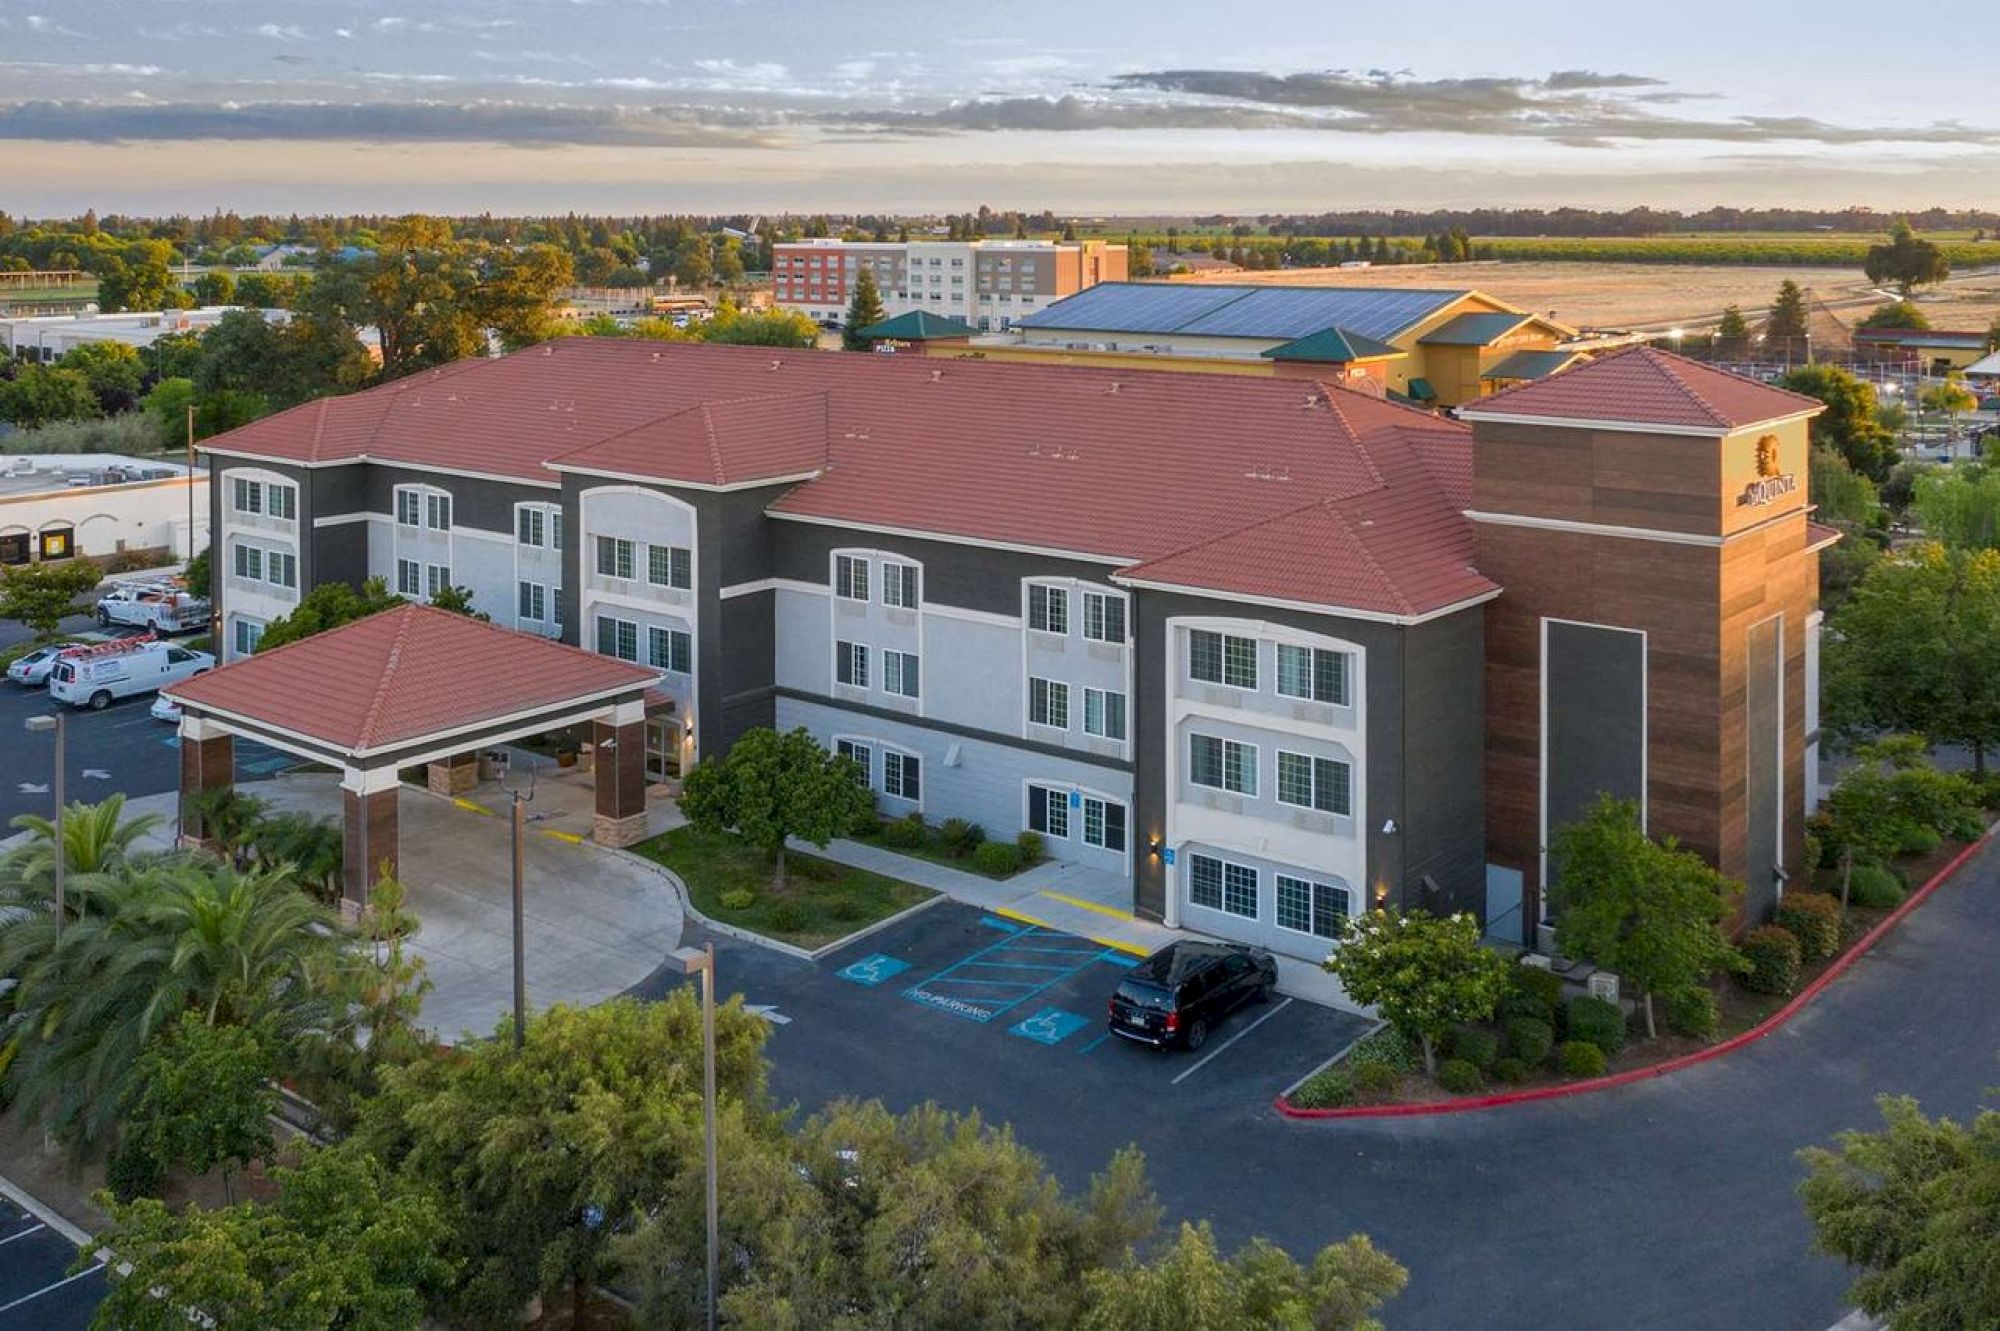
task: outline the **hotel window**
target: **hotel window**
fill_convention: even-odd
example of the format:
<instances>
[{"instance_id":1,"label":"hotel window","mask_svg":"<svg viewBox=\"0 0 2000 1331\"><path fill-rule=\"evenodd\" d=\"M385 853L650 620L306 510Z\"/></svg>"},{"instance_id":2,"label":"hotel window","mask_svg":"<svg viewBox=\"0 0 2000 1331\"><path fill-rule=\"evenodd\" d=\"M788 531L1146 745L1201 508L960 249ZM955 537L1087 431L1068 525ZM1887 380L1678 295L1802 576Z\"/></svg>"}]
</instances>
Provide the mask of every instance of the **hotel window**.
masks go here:
<instances>
[{"instance_id":1,"label":"hotel window","mask_svg":"<svg viewBox=\"0 0 2000 1331\"><path fill-rule=\"evenodd\" d=\"M909 609L919 608L919 590L918 569L914 565L891 562L885 562L882 566L882 600L885 605Z\"/></svg>"},{"instance_id":2,"label":"hotel window","mask_svg":"<svg viewBox=\"0 0 2000 1331\"><path fill-rule=\"evenodd\" d=\"M255 514L262 513L263 488L259 482L233 477L232 488L232 506L236 512Z\"/></svg>"},{"instance_id":3,"label":"hotel window","mask_svg":"<svg viewBox=\"0 0 2000 1331\"><path fill-rule=\"evenodd\" d=\"M1083 800L1083 840L1087 845L1121 853L1126 849L1126 810L1124 805L1087 796Z\"/></svg>"},{"instance_id":4,"label":"hotel window","mask_svg":"<svg viewBox=\"0 0 2000 1331\"><path fill-rule=\"evenodd\" d=\"M596 649L598 653L630 661L637 661L637 624L601 615L596 618Z\"/></svg>"},{"instance_id":5,"label":"hotel window","mask_svg":"<svg viewBox=\"0 0 2000 1331\"><path fill-rule=\"evenodd\" d=\"M396 491L396 502L397 524L416 528L421 522L421 497L416 490L400 489Z\"/></svg>"},{"instance_id":6,"label":"hotel window","mask_svg":"<svg viewBox=\"0 0 2000 1331\"><path fill-rule=\"evenodd\" d=\"M1206 855L1191 855L1189 861L1189 896L1192 904L1253 919L1258 917L1257 871L1252 867L1226 862Z\"/></svg>"},{"instance_id":7,"label":"hotel window","mask_svg":"<svg viewBox=\"0 0 2000 1331\"><path fill-rule=\"evenodd\" d=\"M260 547L239 543L234 548L233 571L236 577L253 580L262 580L264 575L263 568L263 551Z\"/></svg>"},{"instance_id":8,"label":"hotel window","mask_svg":"<svg viewBox=\"0 0 2000 1331\"><path fill-rule=\"evenodd\" d=\"M254 655L264 631L264 625L245 619L239 619L234 622L234 649L238 656Z\"/></svg>"},{"instance_id":9,"label":"hotel window","mask_svg":"<svg viewBox=\"0 0 2000 1331\"><path fill-rule=\"evenodd\" d=\"M648 545L648 581L653 585L683 590L691 589L692 551L688 547Z\"/></svg>"},{"instance_id":10,"label":"hotel window","mask_svg":"<svg viewBox=\"0 0 2000 1331\"><path fill-rule=\"evenodd\" d=\"M836 741L836 755L851 759L859 768L862 785L872 785L872 752L869 746L857 743L850 740L842 739Z\"/></svg>"},{"instance_id":11,"label":"hotel window","mask_svg":"<svg viewBox=\"0 0 2000 1331\"><path fill-rule=\"evenodd\" d=\"M916 756L887 749L883 756L883 789L886 794L910 801L921 800L921 760Z\"/></svg>"},{"instance_id":12,"label":"hotel window","mask_svg":"<svg viewBox=\"0 0 2000 1331\"><path fill-rule=\"evenodd\" d=\"M1065 839L1069 838L1069 797L1066 790L1030 784L1028 788L1029 806L1029 830L1047 836Z\"/></svg>"},{"instance_id":13,"label":"hotel window","mask_svg":"<svg viewBox=\"0 0 2000 1331\"><path fill-rule=\"evenodd\" d=\"M1189 674L1193 680L1249 690L1257 689L1257 645L1255 640L1204 630L1191 630L1189 634Z\"/></svg>"},{"instance_id":14,"label":"hotel window","mask_svg":"<svg viewBox=\"0 0 2000 1331\"><path fill-rule=\"evenodd\" d=\"M864 557L838 554L835 558L835 594L844 599L865 601L869 599L868 560Z\"/></svg>"},{"instance_id":15,"label":"hotel window","mask_svg":"<svg viewBox=\"0 0 2000 1331\"><path fill-rule=\"evenodd\" d=\"M1275 876L1276 920L1279 927L1328 939L1339 939L1351 910L1349 892L1343 888L1280 874Z\"/></svg>"},{"instance_id":16,"label":"hotel window","mask_svg":"<svg viewBox=\"0 0 2000 1331\"><path fill-rule=\"evenodd\" d=\"M266 578L270 583L287 588L295 589L297 585L297 573L296 556L287 552L273 551L268 553L266 560Z\"/></svg>"},{"instance_id":17,"label":"hotel window","mask_svg":"<svg viewBox=\"0 0 2000 1331\"><path fill-rule=\"evenodd\" d=\"M1126 608L1124 598L1086 590L1082 595L1083 635L1086 639L1123 645L1126 640Z\"/></svg>"},{"instance_id":18,"label":"hotel window","mask_svg":"<svg viewBox=\"0 0 2000 1331\"><path fill-rule=\"evenodd\" d=\"M1277 797L1280 803L1346 816L1351 813L1351 775L1348 763L1332 759L1315 757L1280 750L1277 757Z\"/></svg>"},{"instance_id":19,"label":"hotel window","mask_svg":"<svg viewBox=\"0 0 2000 1331\"><path fill-rule=\"evenodd\" d=\"M1279 644L1277 648L1277 692L1283 696L1344 706L1349 704L1348 654L1338 651Z\"/></svg>"},{"instance_id":20,"label":"hotel window","mask_svg":"<svg viewBox=\"0 0 2000 1331\"><path fill-rule=\"evenodd\" d=\"M1103 738L1122 741L1126 738L1126 698L1122 693L1085 687L1083 691L1084 709L1083 727L1086 734Z\"/></svg>"},{"instance_id":21,"label":"hotel window","mask_svg":"<svg viewBox=\"0 0 2000 1331\"><path fill-rule=\"evenodd\" d=\"M691 635L686 631L648 626L648 663L654 667L681 674L691 674Z\"/></svg>"},{"instance_id":22,"label":"hotel window","mask_svg":"<svg viewBox=\"0 0 2000 1331\"><path fill-rule=\"evenodd\" d=\"M600 535L596 539L596 569L599 575L620 578L632 578L634 569L634 544L631 540Z\"/></svg>"},{"instance_id":23,"label":"hotel window","mask_svg":"<svg viewBox=\"0 0 2000 1331\"><path fill-rule=\"evenodd\" d=\"M439 531L448 531L452 528L451 511L451 500L448 495L436 494L427 494L425 498L425 511L426 525L429 529Z\"/></svg>"},{"instance_id":24,"label":"hotel window","mask_svg":"<svg viewBox=\"0 0 2000 1331\"><path fill-rule=\"evenodd\" d=\"M1069 723L1069 686L1065 683L1031 676L1029 683L1029 721L1033 724L1066 731Z\"/></svg>"},{"instance_id":25,"label":"hotel window","mask_svg":"<svg viewBox=\"0 0 2000 1331\"><path fill-rule=\"evenodd\" d=\"M1247 796L1255 796L1257 792L1256 766L1257 751L1255 746L1207 735L1191 734L1189 778L1193 784Z\"/></svg>"},{"instance_id":26,"label":"hotel window","mask_svg":"<svg viewBox=\"0 0 2000 1331\"><path fill-rule=\"evenodd\" d=\"M426 597L435 598L443 591L451 586L451 572L449 566L437 564L426 565Z\"/></svg>"},{"instance_id":27,"label":"hotel window","mask_svg":"<svg viewBox=\"0 0 2000 1331\"><path fill-rule=\"evenodd\" d=\"M885 649L883 653L883 687L886 692L912 698L919 697L919 658L915 654Z\"/></svg>"},{"instance_id":28,"label":"hotel window","mask_svg":"<svg viewBox=\"0 0 2000 1331\"><path fill-rule=\"evenodd\" d=\"M1068 631L1068 598L1066 589L1040 584L1031 584L1029 588L1029 627L1034 630L1065 635Z\"/></svg>"},{"instance_id":29,"label":"hotel window","mask_svg":"<svg viewBox=\"0 0 2000 1331\"><path fill-rule=\"evenodd\" d=\"M549 513L550 525L550 549L558 551L563 550L563 518L560 510L553 510Z\"/></svg>"},{"instance_id":30,"label":"hotel window","mask_svg":"<svg viewBox=\"0 0 2000 1331\"><path fill-rule=\"evenodd\" d=\"M517 618L541 623L546 620L546 588L541 584L523 581L518 584L518 603Z\"/></svg>"},{"instance_id":31,"label":"hotel window","mask_svg":"<svg viewBox=\"0 0 2000 1331\"><path fill-rule=\"evenodd\" d=\"M839 640L836 644L836 683L863 688L867 687L869 680L868 646L862 644Z\"/></svg>"},{"instance_id":32,"label":"hotel window","mask_svg":"<svg viewBox=\"0 0 2000 1331\"><path fill-rule=\"evenodd\" d=\"M539 548L546 544L548 514L541 509L522 508L517 511L517 540L520 545Z\"/></svg>"},{"instance_id":33,"label":"hotel window","mask_svg":"<svg viewBox=\"0 0 2000 1331\"><path fill-rule=\"evenodd\" d=\"M296 486L273 484L265 485L265 494L268 511L271 516L285 520L296 520Z\"/></svg>"},{"instance_id":34,"label":"hotel window","mask_svg":"<svg viewBox=\"0 0 2000 1331\"><path fill-rule=\"evenodd\" d=\"M417 560L397 559L397 589L399 594L407 596L421 595L421 569Z\"/></svg>"}]
</instances>

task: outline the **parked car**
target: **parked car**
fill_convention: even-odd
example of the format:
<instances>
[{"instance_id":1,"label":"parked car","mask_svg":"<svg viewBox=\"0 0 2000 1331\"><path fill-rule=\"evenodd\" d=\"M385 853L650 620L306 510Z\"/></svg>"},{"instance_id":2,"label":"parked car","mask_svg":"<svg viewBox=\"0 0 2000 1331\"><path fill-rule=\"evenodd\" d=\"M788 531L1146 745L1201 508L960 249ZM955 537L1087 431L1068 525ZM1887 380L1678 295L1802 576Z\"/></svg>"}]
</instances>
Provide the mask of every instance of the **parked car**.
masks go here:
<instances>
[{"instance_id":1,"label":"parked car","mask_svg":"<svg viewBox=\"0 0 2000 1331\"><path fill-rule=\"evenodd\" d=\"M1277 983L1276 963L1270 953L1244 945L1181 939L1167 945L1127 972L1109 1001L1109 1030L1125 1038L1162 1048L1175 1044L1198 1050L1225 1016L1247 1002L1267 1002Z\"/></svg>"},{"instance_id":2,"label":"parked car","mask_svg":"<svg viewBox=\"0 0 2000 1331\"><path fill-rule=\"evenodd\" d=\"M153 719L178 725L183 715L180 705L169 696L162 694L156 697L149 710L149 714Z\"/></svg>"},{"instance_id":3,"label":"parked car","mask_svg":"<svg viewBox=\"0 0 2000 1331\"><path fill-rule=\"evenodd\" d=\"M100 711L117 698L149 693L215 668L215 657L147 637L114 641L72 651L59 658L48 680L49 695L59 702Z\"/></svg>"},{"instance_id":4,"label":"parked car","mask_svg":"<svg viewBox=\"0 0 2000 1331\"><path fill-rule=\"evenodd\" d=\"M207 627L212 607L208 599L193 594L174 583L129 583L115 587L98 601L95 616L104 626L121 625L143 627L163 633L185 632Z\"/></svg>"},{"instance_id":5,"label":"parked car","mask_svg":"<svg viewBox=\"0 0 2000 1331\"><path fill-rule=\"evenodd\" d=\"M36 648L13 661L7 668L6 677L13 682L33 687L40 687L45 685L61 653L80 644L72 642L62 642Z\"/></svg>"}]
</instances>

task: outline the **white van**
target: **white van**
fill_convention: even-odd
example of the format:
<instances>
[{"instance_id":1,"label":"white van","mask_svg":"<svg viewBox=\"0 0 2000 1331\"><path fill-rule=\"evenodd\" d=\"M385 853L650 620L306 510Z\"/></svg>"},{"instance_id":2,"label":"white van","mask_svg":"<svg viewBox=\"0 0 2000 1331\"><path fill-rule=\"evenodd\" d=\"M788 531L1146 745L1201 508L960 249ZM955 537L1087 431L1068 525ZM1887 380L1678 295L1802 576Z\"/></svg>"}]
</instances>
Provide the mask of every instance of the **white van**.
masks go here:
<instances>
[{"instance_id":1,"label":"white van","mask_svg":"<svg viewBox=\"0 0 2000 1331\"><path fill-rule=\"evenodd\" d=\"M55 701L100 711L115 699L151 692L213 669L217 661L212 655L149 639L131 639L73 651L59 659L48 680L48 691Z\"/></svg>"}]
</instances>

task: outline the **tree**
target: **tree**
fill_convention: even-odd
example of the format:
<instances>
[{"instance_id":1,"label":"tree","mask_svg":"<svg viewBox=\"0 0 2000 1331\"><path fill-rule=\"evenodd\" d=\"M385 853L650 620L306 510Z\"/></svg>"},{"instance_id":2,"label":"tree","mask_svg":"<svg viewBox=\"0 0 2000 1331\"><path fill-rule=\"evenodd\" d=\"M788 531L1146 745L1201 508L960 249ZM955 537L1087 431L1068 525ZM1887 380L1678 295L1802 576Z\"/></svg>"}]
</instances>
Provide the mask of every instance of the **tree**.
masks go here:
<instances>
[{"instance_id":1,"label":"tree","mask_svg":"<svg viewBox=\"0 0 2000 1331\"><path fill-rule=\"evenodd\" d=\"M504 349L511 352L553 336L555 294L574 280L569 254L549 244L491 250L484 256L484 272L470 290L468 305L475 319L495 333Z\"/></svg>"},{"instance_id":2,"label":"tree","mask_svg":"<svg viewBox=\"0 0 2000 1331\"><path fill-rule=\"evenodd\" d=\"M1926 535L1953 550L2000 549L2000 470L1988 467L1953 467L1928 471L1915 477L1911 509Z\"/></svg>"},{"instance_id":3,"label":"tree","mask_svg":"<svg viewBox=\"0 0 2000 1331\"><path fill-rule=\"evenodd\" d=\"M482 622L491 622L491 616L473 608L473 592L467 586L449 585L442 588L429 599L433 607L464 615Z\"/></svg>"},{"instance_id":4,"label":"tree","mask_svg":"<svg viewBox=\"0 0 2000 1331\"><path fill-rule=\"evenodd\" d=\"M87 378L79 371L59 366L29 365L19 370L12 380L0 380L0 418L24 429L33 429L55 421L98 417L102 412L101 405Z\"/></svg>"},{"instance_id":5,"label":"tree","mask_svg":"<svg viewBox=\"0 0 2000 1331\"><path fill-rule=\"evenodd\" d=\"M725 301L714 316L700 324L699 337L705 342L799 349L811 349L817 345L820 330L811 318L797 311L777 309L763 312L741 312Z\"/></svg>"},{"instance_id":6,"label":"tree","mask_svg":"<svg viewBox=\"0 0 2000 1331\"><path fill-rule=\"evenodd\" d=\"M1823 667L1824 716L1833 734L1854 741L1884 732L1919 733L1934 743L1965 745L1973 752L1975 770L1984 774L1986 750L2000 741L2000 674L1991 667L2000 657L2000 550L1953 551L1931 541L1886 556L1870 570L1828 626Z\"/></svg>"},{"instance_id":7,"label":"tree","mask_svg":"<svg viewBox=\"0 0 2000 1331\"><path fill-rule=\"evenodd\" d=\"M1550 854L1557 871L1548 890L1561 953L1610 970L1641 988L1648 1039L1657 1037L1654 995L1696 988L1716 970L1732 966L1738 958L1724 931L1739 888L1675 842L1655 843L1641 829L1638 803L1601 796L1582 820L1557 830Z\"/></svg>"},{"instance_id":8,"label":"tree","mask_svg":"<svg viewBox=\"0 0 2000 1331\"><path fill-rule=\"evenodd\" d=\"M1817 364L1796 368L1785 376L1782 387L1819 399L1826 407L1809 425L1813 445L1831 448L1844 457L1853 470L1880 484L1898 459L1894 438L1878 419L1876 394L1873 385L1837 366Z\"/></svg>"},{"instance_id":9,"label":"tree","mask_svg":"<svg viewBox=\"0 0 2000 1331\"><path fill-rule=\"evenodd\" d=\"M672 275L681 285L696 287L706 286L712 279L714 270L711 245L705 236L691 236L678 247L672 260Z\"/></svg>"},{"instance_id":10,"label":"tree","mask_svg":"<svg viewBox=\"0 0 2000 1331\"><path fill-rule=\"evenodd\" d=\"M156 383L171 378L192 378L201 355L201 334L193 331L164 332L139 353L145 368L146 377Z\"/></svg>"},{"instance_id":11,"label":"tree","mask_svg":"<svg viewBox=\"0 0 2000 1331\"><path fill-rule=\"evenodd\" d=\"M842 335L843 348L850 351L867 351L873 348L873 339L862 336L862 330L882 322L885 314L873 272L864 266L859 273L847 313Z\"/></svg>"},{"instance_id":12,"label":"tree","mask_svg":"<svg viewBox=\"0 0 2000 1331\"><path fill-rule=\"evenodd\" d=\"M1865 745L1862 760L1847 769L1829 793L1815 826L1824 844L1834 851L1841 871L1840 903L1844 915L1849 904L1853 871L1857 864L1871 864L1887 859L1902 845L1911 827L1889 815L1891 796L1888 777Z\"/></svg>"},{"instance_id":13,"label":"tree","mask_svg":"<svg viewBox=\"0 0 2000 1331\"><path fill-rule=\"evenodd\" d=\"M1279 1327L1312 1328L1316 1331L1381 1331L1382 1323L1371 1314L1407 1284L1407 1271L1360 1235L1323 1248L1307 1268L1274 1245L1257 1238L1232 1258L1223 1258L1206 1222L1198 1226L1182 1224L1176 1242L1151 1264L1129 1260L1121 1267L1087 1275L1086 1311L1078 1324L1082 1331L1259 1331Z\"/></svg>"},{"instance_id":14,"label":"tree","mask_svg":"<svg viewBox=\"0 0 2000 1331\"><path fill-rule=\"evenodd\" d=\"M1777 296L1770 310L1765 332L1765 346L1773 355L1784 355L1788 359L1809 345L1809 324L1803 293L1796 282L1788 279L1781 283Z\"/></svg>"},{"instance_id":15,"label":"tree","mask_svg":"<svg viewBox=\"0 0 2000 1331\"><path fill-rule=\"evenodd\" d=\"M448 1233L436 1198L394 1176L361 1151L339 1147L309 1150L297 1168L273 1171L280 1191L276 1205L249 1203L210 1211L192 1206L176 1213L152 1198L121 1204L99 1194L112 1223L96 1237L117 1253L122 1273L111 1281L91 1324L94 1331L183 1331L193 1323L219 1331L393 1331L422 1324L424 1311L454 1280L457 1268L441 1251ZM79 1269L96 1260L94 1244L78 1260Z\"/></svg>"},{"instance_id":16,"label":"tree","mask_svg":"<svg viewBox=\"0 0 2000 1331\"><path fill-rule=\"evenodd\" d=\"M1479 923L1467 914L1439 917L1419 911L1404 913L1381 909L1348 919L1340 946L1323 962L1354 1002L1376 1007L1392 1027L1421 1045L1427 1073L1436 1074L1436 1042L1457 1024L1490 1018L1507 987L1509 962L1481 945Z\"/></svg>"},{"instance_id":17,"label":"tree","mask_svg":"<svg viewBox=\"0 0 2000 1331\"><path fill-rule=\"evenodd\" d=\"M1917 306L1908 300L1898 300L1877 306L1861 319L1856 326L1863 329L1881 329L1928 330L1931 326L1929 320Z\"/></svg>"},{"instance_id":18,"label":"tree","mask_svg":"<svg viewBox=\"0 0 2000 1331\"><path fill-rule=\"evenodd\" d=\"M272 1158L273 1142L270 1116L277 1111L273 1059L259 1032L243 1027L209 1026L195 1012L183 1012L178 1021L148 1042L135 1069L136 1091L121 1117L120 1152L138 1152L161 1174L179 1165L198 1177L220 1167L226 1199L230 1199L230 1172Z\"/></svg>"},{"instance_id":19,"label":"tree","mask_svg":"<svg viewBox=\"0 0 2000 1331\"><path fill-rule=\"evenodd\" d=\"M1874 524L1879 519L1881 504L1877 488L1867 477L1857 474L1842 455L1829 448L1815 446L1809 454L1809 496L1821 519L1858 527Z\"/></svg>"},{"instance_id":20,"label":"tree","mask_svg":"<svg viewBox=\"0 0 2000 1331\"><path fill-rule=\"evenodd\" d=\"M1913 1098L1881 1097L1882 1131L1840 1133L1835 1149L1812 1147L1799 1154L1808 1172L1799 1189L1818 1249L1863 1271L1848 1296L1864 1312L1885 1320L1889 1331L1971 1331L2000 1325L2000 1279L1995 1278L1995 1255L2000 1246L2000 1111L1982 1109L1968 1128L1948 1119L1927 1120Z\"/></svg>"},{"instance_id":21,"label":"tree","mask_svg":"<svg viewBox=\"0 0 2000 1331\"><path fill-rule=\"evenodd\" d=\"M1943 251L1934 243L1917 237L1906 219L1899 218L1892 224L1890 241L1870 247L1864 260L1864 272L1870 283L1893 283L1906 300L1916 286L1942 281L1950 274L1950 263Z\"/></svg>"},{"instance_id":22,"label":"tree","mask_svg":"<svg viewBox=\"0 0 2000 1331\"><path fill-rule=\"evenodd\" d=\"M1748 325L1739 307L1733 304L1724 308L1716 328L1715 339L1717 353L1726 357L1741 356L1748 347L1749 337Z\"/></svg>"},{"instance_id":23,"label":"tree","mask_svg":"<svg viewBox=\"0 0 2000 1331\"><path fill-rule=\"evenodd\" d=\"M66 561L0 566L0 618L19 622L43 642L54 638L63 618L76 612L75 599L94 589L103 578L100 569L88 560L72 559Z\"/></svg>"},{"instance_id":24,"label":"tree","mask_svg":"<svg viewBox=\"0 0 2000 1331\"><path fill-rule=\"evenodd\" d=\"M1978 409L1978 398L1966 386L1959 376L1953 375L1921 391L1920 401L1925 410L1947 414L1953 434L1955 434L1957 414Z\"/></svg>"},{"instance_id":25,"label":"tree","mask_svg":"<svg viewBox=\"0 0 2000 1331\"><path fill-rule=\"evenodd\" d=\"M320 584L305 595L290 613L270 622L259 640L257 650L266 651L405 603L404 598L389 593L383 579L369 578L357 589L345 583L334 582Z\"/></svg>"},{"instance_id":26,"label":"tree","mask_svg":"<svg viewBox=\"0 0 2000 1331\"><path fill-rule=\"evenodd\" d=\"M713 832L733 830L752 844L765 848L774 861L774 882L785 883L785 843L794 836L819 847L847 832L874 807L863 775L850 758L830 754L802 727L784 733L757 727L740 736L722 758L703 762L687 775L681 800L682 809L696 829Z\"/></svg>"},{"instance_id":27,"label":"tree","mask_svg":"<svg viewBox=\"0 0 2000 1331\"><path fill-rule=\"evenodd\" d=\"M293 308L309 285L310 278L258 272L245 273L236 281L235 302L247 308L259 310Z\"/></svg>"},{"instance_id":28,"label":"tree","mask_svg":"<svg viewBox=\"0 0 2000 1331\"><path fill-rule=\"evenodd\" d=\"M192 286L192 292L197 302L204 306L218 306L231 304L235 295L235 279L229 272L217 270L205 273L196 278Z\"/></svg>"},{"instance_id":29,"label":"tree","mask_svg":"<svg viewBox=\"0 0 2000 1331\"><path fill-rule=\"evenodd\" d=\"M282 325L271 323L256 311L240 310L225 314L202 338L202 356L194 372L194 383L204 407L225 393L254 394L275 409L360 387L372 373L372 363L350 326L334 317L310 311L296 313Z\"/></svg>"},{"instance_id":30,"label":"tree","mask_svg":"<svg viewBox=\"0 0 2000 1331\"><path fill-rule=\"evenodd\" d=\"M97 398L101 411L108 414L132 409L137 403L144 368L138 350L126 344L115 342L91 342L79 346L66 353L58 363L61 368L81 373Z\"/></svg>"},{"instance_id":31,"label":"tree","mask_svg":"<svg viewBox=\"0 0 2000 1331\"><path fill-rule=\"evenodd\" d=\"M163 262L143 262L130 266L122 260L113 258L98 273L98 304L107 313L127 311L155 311L188 307L192 299L181 289L171 272Z\"/></svg>"},{"instance_id":32,"label":"tree","mask_svg":"<svg viewBox=\"0 0 2000 1331\"><path fill-rule=\"evenodd\" d=\"M1986 349L1990 352L2000 350L2000 316L1996 316L1987 331L1985 338Z\"/></svg>"},{"instance_id":33,"label":"tree","mask_svg":"<svg viewBox=\"0 0 2000 1331\"><path fill-rule=\"evenodd\" d=\"M94 805L75 801L65 807L62 829L66 905L72 916L81 914L91 895L106 885L118 870L141 861L135 845L163 823L161 815L149 813L128 818L124 816L125 796L119 792ZM28 838L0 857L0 906L53 909L56 830L54 819L38 814L19 814L10 825Z\"/></svg>"}]
</instances>

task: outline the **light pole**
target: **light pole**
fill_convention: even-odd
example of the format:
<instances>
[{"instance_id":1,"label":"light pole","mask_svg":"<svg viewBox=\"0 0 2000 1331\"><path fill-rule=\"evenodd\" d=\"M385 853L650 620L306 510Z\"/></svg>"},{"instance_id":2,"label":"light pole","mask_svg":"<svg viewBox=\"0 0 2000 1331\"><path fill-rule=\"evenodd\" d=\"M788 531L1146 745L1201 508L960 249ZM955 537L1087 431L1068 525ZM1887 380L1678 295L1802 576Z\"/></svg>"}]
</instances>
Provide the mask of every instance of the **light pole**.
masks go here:
<instances>
[{"instance_id":1,"label":"light pole","mask_svg":"<svg viewBox=\"0 0 2000 1331\"><path fill-rule=\"evenodd\" d=\"M65 837L65 783L66 731L62 711L27 717L25 724L27 730L38 733L49 732L54 736L53 789L55 804L53 835L55 925L56 939L60 943L66 919L65 876L67 852Z\"/></svg>"},{"instance_id":2,"label":"light pole","mask_svg":"<svg viewBox=\"0 0 2000 1331\"><path fill-rule=\"evenodd\" d=\"M503 786L511 798L512 919L513 1000L514 1010L514 1044L517 1051L524 1049L526 996L525 982L523 861L526 806L534 797L535 767L529 767L530 781L525 796L518 786Z\"/></svg>"},{"instance_id":3,"label":"light pole","mask_svg":"<svg viewBox=\"0 0 2000 1331\"><path fill-rule=\"evenodd\" d=\"M713 943L708 943L701 948L683 947L670 954L680 965L684 974L700 974L702 978L702 1003L706 1184L706 1325L710 1331L715 1331L717 1323L717 1293L719 1241L716 1126L716 1054L714 1010L715 964Z\"/></svg>"}]
</instances>

